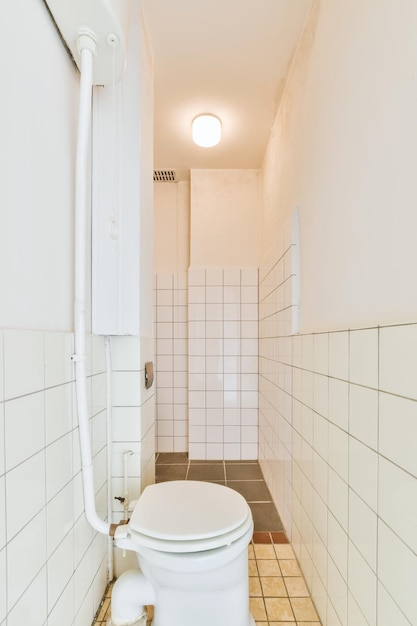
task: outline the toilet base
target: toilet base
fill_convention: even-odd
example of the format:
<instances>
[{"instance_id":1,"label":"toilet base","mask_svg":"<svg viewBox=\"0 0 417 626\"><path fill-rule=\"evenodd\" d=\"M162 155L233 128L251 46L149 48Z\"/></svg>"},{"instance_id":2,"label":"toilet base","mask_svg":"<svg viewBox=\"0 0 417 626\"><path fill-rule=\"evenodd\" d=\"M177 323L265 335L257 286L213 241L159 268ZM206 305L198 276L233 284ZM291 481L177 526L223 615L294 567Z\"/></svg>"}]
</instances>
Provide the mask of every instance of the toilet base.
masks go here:
<instances>
[{"instance_id":1,"label":"toilet base","mask_svg":"<svg viewBox=\"0 0 417 626\"><path fill-rule=\"evenodd\" d=\"M255 626L255 621L251 614L249 612L248 620L249 620L247 624L243 624L242 626ZM151 621L150 626L157 626L153 619L152 622ZM219 622L216 620L213 624L213 626L218 626ZM132 625L135 626L136 626L136 624ZM139 621L137 624L139 625ZM142 626L141 623L140 626Z\"/></svg>"},{"instance_id":2,"label":"toilet base","mask_svg":"<svg viewBox=\"0 0 417 626\"><path fill-rule=\"evenodd\" d=\"M138 560L143 573L151 583L155 591L154 612L152 626L254 626L254 621L249 611L249 580L248 576L247 539L243 538L242 542L243 552L241 548L234 559L222 567L217 567L212 570L188 573L169 570L167 562L164 567L157 566L154 560L149 561L147 551L142 549L138 556ZM193 561L198 556L194 555Z\"/></svg>"}]
</instances>

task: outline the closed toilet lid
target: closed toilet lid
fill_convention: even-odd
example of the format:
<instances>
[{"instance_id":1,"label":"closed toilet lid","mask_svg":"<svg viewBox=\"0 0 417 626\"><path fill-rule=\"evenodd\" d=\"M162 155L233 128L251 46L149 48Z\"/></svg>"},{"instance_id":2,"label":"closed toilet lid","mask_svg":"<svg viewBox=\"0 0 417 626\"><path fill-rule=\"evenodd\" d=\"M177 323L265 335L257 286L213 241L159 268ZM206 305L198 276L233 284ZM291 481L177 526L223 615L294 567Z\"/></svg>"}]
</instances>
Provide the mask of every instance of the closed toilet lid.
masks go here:
<instances>
[{"instance_id":1,"label":"closed toilet lid","mask_svg":"<svg viewBox=\"0 0 417 626\"><path fill-rule=\"evenodd\" d=\"M250 509L245 499L237 492L227 487L213 483L194 481L171 481L148 486L141 495L132 514L129 524L131 530L141 535L158 540L183 543L218 537L222 535L235 535L236 529L247 526L252 521Z\"/></svg>"}]
</instances>

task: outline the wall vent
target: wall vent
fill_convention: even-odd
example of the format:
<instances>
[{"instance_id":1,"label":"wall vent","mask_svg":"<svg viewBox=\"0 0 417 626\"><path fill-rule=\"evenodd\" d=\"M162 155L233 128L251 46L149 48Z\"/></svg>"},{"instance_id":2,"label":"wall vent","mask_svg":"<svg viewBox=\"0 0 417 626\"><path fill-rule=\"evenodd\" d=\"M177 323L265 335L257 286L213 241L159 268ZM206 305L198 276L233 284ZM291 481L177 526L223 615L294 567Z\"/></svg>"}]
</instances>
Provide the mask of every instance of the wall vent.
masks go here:
<instances>
[{"instance_id":1,"label":"wall vent","mask_svg":"<svg viewBox=\"0 0 417 626\"><path fill-rule=\"evenodd\" d=\"M176 174L174 170L155 170L153 173L153 181L156 182L177 182L176 175Z\"/></svg>"}]
</instances>

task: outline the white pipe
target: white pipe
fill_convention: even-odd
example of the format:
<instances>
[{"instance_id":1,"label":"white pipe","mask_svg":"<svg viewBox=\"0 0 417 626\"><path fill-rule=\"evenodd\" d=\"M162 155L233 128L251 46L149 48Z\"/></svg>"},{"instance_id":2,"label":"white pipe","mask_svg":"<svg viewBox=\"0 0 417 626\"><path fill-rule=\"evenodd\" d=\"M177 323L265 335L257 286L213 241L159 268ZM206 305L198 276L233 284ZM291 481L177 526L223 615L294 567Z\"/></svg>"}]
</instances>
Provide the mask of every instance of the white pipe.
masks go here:
<instances>
[{"instance_id":1,"label":"white pipe","mask_svg":"<svg viewBox=\"0 0 417 626\"><path fill-rule=\"evenodd\" d=\"M153 587L138 569L126 571L118 578L113 587L111 601L111 619L108 626L131 626L135 625L142 626L146 626L147 616L146 605L155 605L155 595Z\"/></svg>"},{"instance_id":2,"label":"white pipe","mask_svg":"<svg viewBox=\"0 0 417 626\"><path fill-rule=\"evenodd\" d=\"M106 336L105 343L106 367L106 387L107 391L106 408L106 433L107 455L107 518L111 523L112 519L113 500L112 493L112 431L112 372L111 349L111 340L109 336ZM107 555L108 580L112 582L114 575L114 567L113 540L109 535L108 540Z\"/></svg>"},{"instance_id":3,"label":"white pipe","mask_svg":"<svg viewBox=\"0 0 417 626\"><path fill-rule=\"evenodd\" d=\"M128 456L133 455L133 451L129 450L124 452L123 459L124 457L124 491L123 496L124 516L125 521L128 519L129 507L130 502L129 501L128 478Z\"/></svg>"},{"instance_id":4,"label":"white pipe","mask_svg":"<svg viewBox=\"0 0 417 626\"><path fill-rule=\"evenodd\" d=\"M96 512L89 421L86 378L86 305L87 261L87 178L91 115L92 83L93 58L95 43L92 38L84 34L79 39L79 44L81 56L81 68L79 114L77 142L76 165L75 216L75 305L74 318L75 352L73 359L75 363L76 392L84 492L85 512L88 521L94 529L108 536L110 529L110 524L101 519Z\"/></svg>"}]
</instances>

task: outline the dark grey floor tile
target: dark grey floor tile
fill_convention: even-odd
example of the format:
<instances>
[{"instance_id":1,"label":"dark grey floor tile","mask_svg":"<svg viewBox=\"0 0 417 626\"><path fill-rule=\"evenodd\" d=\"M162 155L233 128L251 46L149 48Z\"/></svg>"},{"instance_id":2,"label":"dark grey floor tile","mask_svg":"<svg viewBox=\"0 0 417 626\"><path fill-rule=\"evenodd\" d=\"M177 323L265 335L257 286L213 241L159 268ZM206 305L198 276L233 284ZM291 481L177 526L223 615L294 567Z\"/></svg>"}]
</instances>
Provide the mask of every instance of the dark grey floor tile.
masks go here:
<instances>
[{"instance_id":1,"label":"dark grey floor tile","mask_svg":"<svg viewBox=\"0 0 417 626\"><path fill-rule=\"evenodd\" d=\"M190 464L187 478L190 480L200 480L204 481L207 480L212 481L223 480L225 479L223 463L217 464L208 464Z\"/></svg>"},{"instance_id":2,"label":"dark grey floor tile","mask_svg":"<svg viewBox=\"0 0 417 626\"><path fill-rule=\"evenodd\" d=\"M176 480L185 480L187 472L188 464L177 464L173 465L156 465L156 482L160 482Z\"/></svg>"},{"instance_id":3,"label":"dark grey floor tile","mask_svg":"<svg viewBox=\"0 0 417 626\"><path fill-rule=\"evenodd\" d=\"M263 480L262 472L258 464L251 463L235 463L231 464L227 462L225 463L226 473L226 480L248 480L259 479Z\"/></svg>"},{"instance_id":4,"label":"dark grey floor tile","mask_svg":"<svg viewBox=\"0 0 417 626\"><path fill-rule=\"evenodd\" d=\"M185 453L158 453L156 457L156 465L167 464L177 464L179 463L184 464L188 464L188 453L184 452Z\"/></svg>"},{"instance_id":5,"label":"dark grey floor tile","mask_svg":"<svg viewBox=\"0 0 417 626\"><path fill-rule=\"evenodd\" d=\"M249 503L252 513L254 521L254 531L258 532L267 531L267 532L280 531L284 531L283 525L279 516L273 503Z\"/></svg>"},{"instance_id":6,"label":"dark grey floor tile","mask_svg":"<svg viewBox=\"0 0 417 626\"><path fill-rule=\"evenodd\" d=\"M271 496L267 487L263 480L233 481L228 480L226 485L237 491L249 502L271 502L272 500Z\"/></svg>"}]
</instances>

